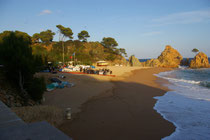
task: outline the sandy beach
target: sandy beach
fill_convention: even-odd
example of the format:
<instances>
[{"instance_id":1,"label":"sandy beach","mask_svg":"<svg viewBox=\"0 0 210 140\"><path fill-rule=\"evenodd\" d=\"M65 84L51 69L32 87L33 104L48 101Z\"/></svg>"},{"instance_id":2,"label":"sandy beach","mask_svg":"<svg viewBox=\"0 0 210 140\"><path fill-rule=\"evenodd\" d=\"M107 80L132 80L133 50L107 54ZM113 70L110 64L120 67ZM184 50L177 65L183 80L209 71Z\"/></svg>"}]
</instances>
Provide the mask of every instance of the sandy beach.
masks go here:
<instances>
[{"instance_id":1,"label":"sandy beach","mask_svg":"<svg viewBox=\"0 0 210 140\"><path fill-rule=\"evenodd\" d=\"M58 77L59 75L63 75L67 78L60 80L71 82L69 83L73 83L76 85L74 87L70 88L57 89L50 92L45 92L44 96L45 100L44 105L50 105L58 107L65 109L70 107L72 111L73 114L77 113L81 111L81 106L89 100L102 94L113 89L114 85L111 81L111 80L124 79L122 78L128 76L133 73L130 72L134 70L140 69L140 67L114 67L109 66L104 68L110 69L113 71L113 75L116 75L116 77L105 76L93 75L77 75L66 73L51 74L45 73L40 73L39 76L45 76L47 80L50 77ZM104 67L99 67L102 68Z\"/></svg>"},{"instance_id":2,"label":"sandy beach","mask_svg":"<svg viewBox=\"0 0 210 140\"><path fill-rule=\"evenodd\" d=\"M122 74L114 78L101 76L73 75L66 74L67 78L70 82L76 82L76 87L60 89L45 94L46 101L45 104L50 105L55 105L62 108L71 107L73 114L73 119L70 121L66 121L58 128L76 140L82 140L86 139L97 140L114 140L118 139L125 140L130 139L134 140L145 139L160 139L171 134L175 130L175 126L162 118L153 108L156 102L156 100L152 97L163 95L168 89L159 84L168 81L155 77L153 74L169 70L164 68L146 68L142 69L136 68L129 69L124 68L124 72L122 72L122 68L118 68L113 72L121 71Z\"/></svg>"}]
</instances>

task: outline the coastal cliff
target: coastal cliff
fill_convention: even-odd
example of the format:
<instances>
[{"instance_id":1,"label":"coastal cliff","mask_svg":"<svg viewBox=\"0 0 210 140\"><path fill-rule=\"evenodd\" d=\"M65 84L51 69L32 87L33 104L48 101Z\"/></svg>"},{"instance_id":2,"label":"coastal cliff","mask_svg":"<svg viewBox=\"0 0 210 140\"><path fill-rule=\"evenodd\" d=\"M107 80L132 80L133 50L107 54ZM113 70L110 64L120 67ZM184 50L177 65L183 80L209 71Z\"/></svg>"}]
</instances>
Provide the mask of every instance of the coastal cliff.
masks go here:
<instances>
[{"instance_id":1,"label":"coastal cliff","mask_svg":"<svg viewBox=\"0 0 210 140\"><path fill-rule=\"evenodd\" d=\"M210 67L207 55L205 54L206 53L200 52L193 58L195 59L191 60L190 64L190 68L206 68Z\"/></svg>"}]
</instances>

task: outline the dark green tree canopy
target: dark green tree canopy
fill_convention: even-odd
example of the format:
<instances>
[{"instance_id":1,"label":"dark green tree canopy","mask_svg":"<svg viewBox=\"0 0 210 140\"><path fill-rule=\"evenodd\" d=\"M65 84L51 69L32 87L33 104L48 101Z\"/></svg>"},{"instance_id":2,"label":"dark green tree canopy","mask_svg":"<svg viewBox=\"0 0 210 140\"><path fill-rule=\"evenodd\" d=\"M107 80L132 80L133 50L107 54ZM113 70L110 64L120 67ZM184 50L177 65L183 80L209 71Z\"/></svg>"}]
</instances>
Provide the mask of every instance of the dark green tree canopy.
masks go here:
<instances>
[{"instance_id":1,"label":"dark green tree canopy","mask_svg":"<svg viewBox=\"0 0 210 140\"><path fill-rule=\"evenodd\" d=\"M24 41L30 44L31 44L31 38L27 33L19 31L14 31L16 32L10 31L4 31L4 32L0 34L0 42L4 40L3 39L10 36L12 32L13 34L14 32L15 36L16 36L23 39Z\"/></svg>"},{"instance_id":2,"label":"dark green tree canopy","mask_svg":"<svg viewBox=\"0 0 210 140\"><path fill-rule=\"evenodd\" d=\"M127 56L127 54L125 49L123 48L119 48L119 50L120 54L125 56L126 58Z\"/></svg>"},{"instance_id":3,"label":"dark green tree canopy","mask_svg":"<svg viewBox=\"0 0 210 140\"><path fill-rule=\"evenodd\" d=\"M88 32L84 30L79 33L78 34L78 39L84 41L82 42L87 42L87 38L91 37L90 36Z\"/></svg>"},{"instance_id":4,"label":"dark green tree canopy","mask_svg":"<svg viewBox=\"0 0 210 140\"><path fill-rule=\"evenodd\" d=\"M104 37L101 43L104 47L111 49L113 49L117 47L118 45L118 44L114 38L109 37L105 38L107 37Z\"/></svg>"},{"instance_id":5,"label":"dark green tree canopy","mask_svg":"<svg viewBox=\"0 0 210 140\"><path fill-rule=\"evenodd\" d=\"M69 39L73 39L73 33L71 29L63 26L61 25L56 25L56 26L59 30L59 32L63 35L62 39L59 40L64 40L64 37L68 37Z\"/></svg>"},{"instance_id":6,"label":"dark green tree canopy","mask_svg":"<svg viewBox=\"0 0 210 140\"><path fill-rule=\"evenodd\" d=\"M38 71L40 66L42 65L41 58L42 57L34 56L32 54L32 48L30 47L31 43L31 39L29 35L25 33L19 31L11 32L13 31L8 31L0 34L0 56L1 64L3 64L4 65L3 70L4 68L5 75L9 81L14 83L18 88L21 92L21 96L26 99L30 98L27 96L29 96L36 100L40 100L44 91L44 85L41 86L42 89L40 89L39 93L30 89L33 87L34 77L33 78L34 73ZM40 84L36 82L37 87Z\"/></svg>"},{"instance_id":7,"label":"dark green tree canopy","mask_svg":"<svg viewBox=\"0 0 210 140\"><path fill-rule=\"evenodd\" d=\"M40 36L39 34L40 39L43 43L47 43L47 44L51 42L52 42L53 38L53 36L56 34L50 30L48 30L40 32Z\"/></svg>"},{"instance_id":8,"label":"dark green tree canopy","mask_svg":"<svg viewBox=\"0 0 210 140\"><path fill-rule=\"evenodd\" d=\"M38 43L40 39L40 34L39 33L35 33L34 35L33 33L32 40L34 43Z\"/></svg>"},{"instance_id":9,"label":"dark green tree canopy","mask_svg":"<svg viewBox=\"0 0 210 140\"><path fill-rule=\"evenodd\" d=\"M191 51L195 53L199 52L200 51L196 48L195 48Z\"/></svg>"}]
</instances>

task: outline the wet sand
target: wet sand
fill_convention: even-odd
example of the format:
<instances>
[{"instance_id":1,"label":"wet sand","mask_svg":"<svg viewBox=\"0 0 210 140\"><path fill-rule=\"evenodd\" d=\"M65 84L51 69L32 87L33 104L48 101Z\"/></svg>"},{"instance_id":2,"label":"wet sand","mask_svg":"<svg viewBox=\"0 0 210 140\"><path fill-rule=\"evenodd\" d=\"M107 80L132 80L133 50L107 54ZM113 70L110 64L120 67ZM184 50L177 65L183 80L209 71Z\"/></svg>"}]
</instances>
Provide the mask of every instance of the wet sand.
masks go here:
<instances>
[{"instance_id":1,"label":"wet sand","mask_svg":"<svg viewBox=\"0 0 210 140\"><path fill-rule=\"evenodd\" d=\"M130 139L135 140L146 139L150 140L154 139L157 140L169 135L174 132L175 128L172 124L162 118L153 108L156 102L156 101L153 97L162 95L169 90L165 87L164 87L159 84L166 81L158 78L152 75L154 74L171 69L157 68L151 68L147 69L142 69L133 71L133 74L128 77L119 80L118 78L110 80L113 85L111 89L93 98L84 104L81 109L83 111L75 115L73 120L69 121L65 121L59 128L61 130L65 133L70 136L75 140L86 140L84 139L93 140L126 140Z\"/></svg>"}]
</instances>

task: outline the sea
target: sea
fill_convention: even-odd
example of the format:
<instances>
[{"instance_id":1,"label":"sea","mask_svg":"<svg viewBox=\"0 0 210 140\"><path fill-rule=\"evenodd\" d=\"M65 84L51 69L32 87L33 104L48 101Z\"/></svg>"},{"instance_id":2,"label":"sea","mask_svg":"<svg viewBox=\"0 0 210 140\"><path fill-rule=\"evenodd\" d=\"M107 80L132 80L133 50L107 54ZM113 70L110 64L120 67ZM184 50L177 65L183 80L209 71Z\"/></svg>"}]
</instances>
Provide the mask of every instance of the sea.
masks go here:
<instances>
[{"instance_id":1,"label":"sea","mask_svg":"<svg viewBox=\"0 0 210 140\"><path fill-rule=\"evenodd\" d=\"M146 62L147 60L151 60L151 58L147 58L149 59L139 59L140 62ZM189 59L190 62L193 58L183 58L183 60L185 60ZM208 59L210 63L210 58L208 58ZM154 57L154 59L155 59L155 58ZM127 60L128 62L128 59Z\"/></svg>"},{"instance_id":2,"label":"sea","mask_svg":"<svg viewBox=\"0 0 210 140\"><path fill-rule=\"evenodd\" d=\"M154 107L155 110L162 115L163 118L174 124L176 128L175 132L168 136L162 139L165 140L210 140L210 68L194 69L190 69L186 67L181 67L175 70L166 72L162 72L155 75L168 80L169 84L165 85L171 90L162 96L154 97L157 101Z\"/></svg>"}]
</instances>

